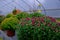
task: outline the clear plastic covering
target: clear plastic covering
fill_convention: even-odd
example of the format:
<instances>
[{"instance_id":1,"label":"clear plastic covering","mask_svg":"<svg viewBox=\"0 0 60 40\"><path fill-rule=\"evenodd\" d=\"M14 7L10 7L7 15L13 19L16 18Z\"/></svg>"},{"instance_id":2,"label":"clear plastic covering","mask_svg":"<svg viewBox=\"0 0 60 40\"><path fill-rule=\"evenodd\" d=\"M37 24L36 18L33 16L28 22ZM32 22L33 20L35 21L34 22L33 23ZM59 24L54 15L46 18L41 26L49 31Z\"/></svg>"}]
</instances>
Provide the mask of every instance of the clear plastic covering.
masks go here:
<instances>
[{"instance_id":1,"label":"clear plastic covering","mask_svg":"<svg viewBox=\"0 0 60 40\"><path fill-rule=\"evenodd\" d=\"M46 14L47 16L58 17L60 17L60 0L0 0L0 14L5 15L11 12L12 12L12 9L13 11L16 7L16 9L20 9L22 11L30 12L34 10L38 10L42 11L43 14L47 13Z\"/></svg>"}]
</instances>

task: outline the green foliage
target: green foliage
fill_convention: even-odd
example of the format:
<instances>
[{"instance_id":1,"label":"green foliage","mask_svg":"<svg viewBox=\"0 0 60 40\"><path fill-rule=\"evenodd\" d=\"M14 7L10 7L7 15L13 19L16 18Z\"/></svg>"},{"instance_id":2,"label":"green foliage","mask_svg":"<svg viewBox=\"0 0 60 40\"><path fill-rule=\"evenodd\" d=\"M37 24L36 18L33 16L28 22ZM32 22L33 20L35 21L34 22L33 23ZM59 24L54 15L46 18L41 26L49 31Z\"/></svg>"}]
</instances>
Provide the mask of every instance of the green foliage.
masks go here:
<instances>
[{"instance_id":1,"label":"green foliage","mask_svg":"<svg viewBox=\"0 0 60 40\"><path fill-rule=\"evenodd\" d=\"M45 16L43 14L36 12L29 14L26 12L21 12L21 13L16 15L16 17L20 20L22 18L31 17L29 18L36 17L40 17Z\"/></svg>"},{"instance_id":2,"label":"green foliage","mask_svg":"<svg viewBox=\"0 0 60 40\"><path fill-rule=\"evenodd\" d=\"M35 12L31 14L30 13L30 17L43 17L44 15L40 13L36 12Z\"/></svg>"},{"instance_id":3,"label":"green foliage","mask_svg":"<svg viewBox=\"0 0 60 40\"><path fill-rule=\"evenodd\" d=\"M17 12L15 8L12 12L15 16L16 15L16 11Z\"/></svg>"},{"instance_id":4,"label":"green foliage","mask_svg":"<svg viewBox=\"0 0 60 40\"><path fill-rule=\"evenodd\" d=\"M1 24L3 30L15 30L16 29L16 25L17 25L19 21L18 20L16 17L9 17L11 18L6 18Z\"/></svg>"},{"instance_id":5,"label":"green foliage","mask_svg":"<svg viewBox=\"0 0 60 40\"><path fill-rule=\"evenodd\" d=\"M60 18L55 18L59 21L60 21Z\"/></svg>"},{"instance_id":6,"label":"green foliage","mask_svg":"<svg viewBox=\"0 0 60 40\"><path fill-rule=\"evenodd\" d=\"M7 14L6 16L7 17L5 18L14 17L14 15L10 13L11 14Z\"/></svg>"},{"instance_id":7,"label":"green foliage","mask_svg":"<svg viewBox=\"0 0 60 40\"><path fill-rule=\"evenodd\" d=\"M56 40L54 39L59 40L60 40L60 32L56 32L51 29L51 28L47 26L43 26L43 25L39 27L28 25L30 26L23 25L25 26L20 26L20 28L18 32L18 40L25 40L23 39L28 40Z\"/></svg>"},{"instance_id":8,"label":"green foliage","mask_svg":"<svg viewBox=\"0 0 60 40\"><path fill-rule=\"evenodd\" d=\"M20 21L21 18L25 18L29 16L29 14L25 12L22 12L16 15L16 16Z\"/></svg>"},{"instance_id":9,"label":"green foliage","mask_svg":"<svg viewBox=\"0 0 60 40\"><path fill-rule=\"evenodd\" d=\"M1 15L0 16L0 24L5 18L5 16Z\"/></svg>"}]
</instances>

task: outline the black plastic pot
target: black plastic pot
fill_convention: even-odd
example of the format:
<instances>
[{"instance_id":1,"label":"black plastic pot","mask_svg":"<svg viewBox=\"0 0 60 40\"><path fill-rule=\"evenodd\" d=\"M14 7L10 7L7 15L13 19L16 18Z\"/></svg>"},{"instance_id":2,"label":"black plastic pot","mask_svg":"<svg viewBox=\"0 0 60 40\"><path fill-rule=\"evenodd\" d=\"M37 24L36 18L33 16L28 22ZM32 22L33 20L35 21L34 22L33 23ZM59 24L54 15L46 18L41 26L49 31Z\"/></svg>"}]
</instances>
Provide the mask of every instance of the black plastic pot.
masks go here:
<instances>
[{"instance_id":1,"label":"black plastic pot","mask_svg":"<svg viewBox=\"0 0 60 40\"><path fill-rule=\"evenodd\" d=\"M12 37L15 36L15 31L11 30L6 30L7 35L8 37Z\"/></svg>"}]
</instances>

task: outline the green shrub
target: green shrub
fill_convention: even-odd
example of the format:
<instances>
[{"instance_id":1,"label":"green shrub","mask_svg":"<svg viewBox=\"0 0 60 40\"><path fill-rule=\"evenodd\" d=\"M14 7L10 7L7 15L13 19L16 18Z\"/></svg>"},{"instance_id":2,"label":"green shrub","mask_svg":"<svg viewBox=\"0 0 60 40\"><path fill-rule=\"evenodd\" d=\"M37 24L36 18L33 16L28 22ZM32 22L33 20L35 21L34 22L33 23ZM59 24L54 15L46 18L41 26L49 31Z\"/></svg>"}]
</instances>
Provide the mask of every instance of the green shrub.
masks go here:
<instances>
[{"instance_id":1,"label":"green shrub","mask_svg":"<svg viewBox=\"0 0 60 40\"><path fill-rule=\"evenodd\" d=\"M0 16L0 24L5 18L5 16L1 15Z\"/></svg>"},{"instance_id":2,"label":"green shrub","mask_svg":"<svg viewBox=\"0 0 60 40\"><path fill-rule=\"evenodd\" d=\"M14 15L10 13L11 14L7 14L6 16L7 17L5 18L14 17Z\"/></svg>"},{"instance_id":3,"label":"green shrub","mask_svg":"<svg viewBox=\"0 0 60 40\"><path fill-rule=\"evenodd\" d=\"M9 17L11 18L6 18L1 24L2 29L5 30L15 30L16 28L16 26L18 23L19 22L17 18L13 17Z\"/></svg>"},{"instance_id":4,"label":"green shrub","mask_svg":"<svg viewBox=\"0 0 60 40\"><path fill-rule=\"evenodd\" d=\"M21 18L25 18L29 16L29 14L25 12L22 12L16 15L16 16L20 21Z\"/></svg>"}]
</instances>

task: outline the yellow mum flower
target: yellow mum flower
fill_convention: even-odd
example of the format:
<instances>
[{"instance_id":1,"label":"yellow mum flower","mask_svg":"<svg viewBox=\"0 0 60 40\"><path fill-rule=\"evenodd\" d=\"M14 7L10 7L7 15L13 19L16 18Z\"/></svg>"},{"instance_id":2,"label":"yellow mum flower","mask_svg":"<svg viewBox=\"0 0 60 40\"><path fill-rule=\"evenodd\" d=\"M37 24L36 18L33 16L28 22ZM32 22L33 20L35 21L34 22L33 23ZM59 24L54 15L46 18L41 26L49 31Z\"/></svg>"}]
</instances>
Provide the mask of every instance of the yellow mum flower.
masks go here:
<instances>
[{"instance_id":1,"label":"yellow mum flower","mask_svg":"<svg viewBox=\"0 0 60 40\"><path fill-rule=\"evenodd\" d=\"M38 12L42 12L42 10L38 10Z\"/></svg>"}]
</instances>

